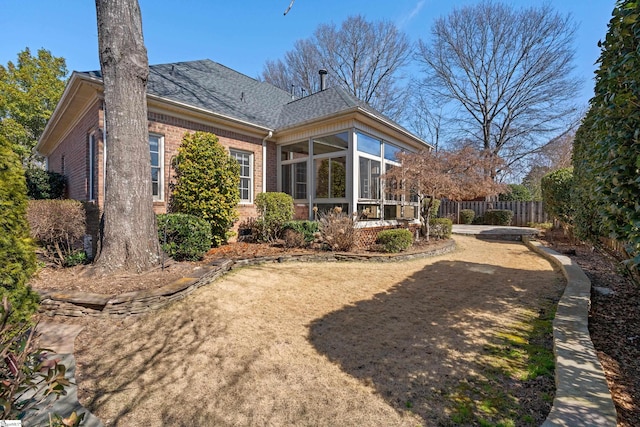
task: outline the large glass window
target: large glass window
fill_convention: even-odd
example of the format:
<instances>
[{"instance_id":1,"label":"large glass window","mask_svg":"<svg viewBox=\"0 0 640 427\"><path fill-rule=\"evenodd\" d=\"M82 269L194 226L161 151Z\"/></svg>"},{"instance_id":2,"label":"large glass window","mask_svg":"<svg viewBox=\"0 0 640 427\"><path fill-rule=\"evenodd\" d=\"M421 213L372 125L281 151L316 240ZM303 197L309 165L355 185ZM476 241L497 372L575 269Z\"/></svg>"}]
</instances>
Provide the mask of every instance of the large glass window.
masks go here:
<instances>
[{"instance_id":1,"label":"large glass window","mask_svg":"<svg viewBox=\"0 0 640 427\"><path fill-rule=\"evenodd\" d=\"M149 135L149 145L151 160L151 177L153 200L163 200L163 168L162 153L163 137L156 135Z\"/></svg>"},{"instance_id":2,"label":"large glass window","mask_svg":"<svg viewBox=\"0 0 640 427\"><path fill-rule=\"evenodd\" d=\"M381 141L366 134L358 132L357 135L357 145L358 151L380 157L381 153Z\"/></svg>"},{"instance_id":3,"label":"large glass window","mask_svg":"<svg viewBox=\"0 0 640 427\"><path fill-rule=\"evenodd\" d=\"M313 139L313 152L314 156L340 151L348 150L348 132L343 132L341 133Z\"/></svg>"},{"instance_id":4,"label":"large glass window","mask_svg":"<svg viewBox=\"0 0 640 427\"><path fill-rule=\"evenodd\" d=\"M316 198L342 198L346 197L346 157L337 157L333 158L317 159L314 161L315 167Z\"/></svg>"},{"instance_id":5,"label":"large glass window","mask_svg":"<svg viewBox=\"0 0 640 427\"><path fill-rule=\"evenodd\" d=\"M364 199L380 199L380 161L375 160L363 157L359 157L359 198Z\"/></svg>"},{"instance_id":6,"label":"large glass window","mask_svg":"<svg viewBox=\"0 0 640 427\"><path fill-rule=\"evenodd\" d=\"M385 160L393 161L397 161L397 154L401 152L402 150L398 147L394 145L387 142L385 142L384 145L384 156Z\"/></svg>"},{"instance_id":7,"label":"large glass window","mask_svg":"<svg viewBox=\"0 0 640 427\"><path fill-rule=\"evenodd\" d=\"M303 162L299 162L290 164L282 165L281 172L282 191L287 194L291 195L295 199L307 199L307 161Z\"/></svg>"},{"instance_id":8,"label":"large glass window","mask_svg":"<svg viewBox=\"0 0 640 427\"><path fill-rule=\"evenodd\" d=\"M237 160L240 166L240 184L239 188L240 198L240 203L252 203L252 184L253 180L252 167L252 160L253 154L249 152L245 152L234 150L230 150L231 156Z\"/></svg>"}]
</instances>

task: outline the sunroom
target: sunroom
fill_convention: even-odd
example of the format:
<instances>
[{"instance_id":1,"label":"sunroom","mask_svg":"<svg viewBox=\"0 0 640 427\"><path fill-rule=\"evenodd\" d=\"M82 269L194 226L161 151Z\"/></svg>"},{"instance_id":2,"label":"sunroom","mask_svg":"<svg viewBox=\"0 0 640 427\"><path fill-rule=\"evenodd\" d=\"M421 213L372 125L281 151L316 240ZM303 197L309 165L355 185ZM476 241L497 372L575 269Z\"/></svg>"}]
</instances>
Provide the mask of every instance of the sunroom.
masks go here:
<instances>
[{"instance_id":1,"label":"sunroom","mask_svg":"<svg viewBox=\"0 0 640 427\"><path fill-rule=\"evenodd\" d=\"M371 130L366 131L355 127L326 134L318 134L289 143L282 144L277 147L278 189L292 196L296 207L296 216L300 219L315 219L316 212L325 212L338 206L346 213L355 213L361 227L380 227L396 225L400 222L417 221L418 215L418 203L414 200L407 200L394 194L386 188L383 176L386 171L399 165L396 159L396 154L402 151L416 152L420 148Z\"/></svg>"}]
</instances>

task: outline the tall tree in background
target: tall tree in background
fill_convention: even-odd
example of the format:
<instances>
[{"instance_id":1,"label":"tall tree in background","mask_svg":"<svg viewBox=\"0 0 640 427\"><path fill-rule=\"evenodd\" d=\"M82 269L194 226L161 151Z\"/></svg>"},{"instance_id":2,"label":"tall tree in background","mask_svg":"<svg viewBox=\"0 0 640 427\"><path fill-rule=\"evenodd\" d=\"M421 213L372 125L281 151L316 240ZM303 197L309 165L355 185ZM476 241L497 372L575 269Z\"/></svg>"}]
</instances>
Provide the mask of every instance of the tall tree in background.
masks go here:
<instances>
[{"instance_id":1,"label":"tall tree in background","mask_svg":"<svg viewBox=\"0 0 640 427\"><path fill-rule=\"evenodd\" d=\"M7 67L0 65L0 134L12 143L13 149L19 156L24 167L31 165L38 160L34 152L34 148L64 90L67 70L64 58L53 56L50 51L43 49L38 50L37 56L32 56L29 47L18 54L17 63L8 62Z\"/></svg>"},{"instance_id":2,"label":"tall tree in background","mask_svg":"<svg viewBox=\"0 0 640 427\"><path fill-rule=\"evenodd\" d=\"M577 79L572 77L574 50L573 40L575 27L569 16L562 16L546 6L516 10L504 4L488 1L456 9L448 16L437 19L432 28L432 40L419 42L417 58L423 66L425 76L422 87L430 97L449 104L466 139L471 141L480 149L489 151L492 155L501 156L510 167L541 146L554 134L566 128L565 122L573 118L575 110L572 100L579 86Z\"/></svg>"},{"instance_id":3,"label":"tall tree in background","mask_svg":"<svg viewBox=\"0 0 640 427\"><path fill-rule=\"evenodd\" d=\"M96 0L99 52L104 88L106 110L107 148L106 183L101 244L95 266L103 272L122 270L141 272L158 264L160 251L153 205L147 118L146 88L149 71L147 53L143 40L141 15L138 0Z\"/></svg>"},{"instance_id":4,"label":"tall tree in background","mask_svg":"<svg viewBox=\"0 0 640 427\"><path fill-rule=\"evenodd\" d=\"M334 24L319 25L311 38L297 41L293 50L286 53L284 60L267 62L262 75L263 79L285 90L290 90L292 85L303 88L311 92L319 90L318 69L325 68L329 71L328 82L343 88L381 112L395 119L399 118L405 105L406 93L399 84L401 70L408 64L411 56L411 48L407 36L403 33L391 22L369 22L362 16L353 16L348 18L338 27Z\"/></svg>"}]
</instances>

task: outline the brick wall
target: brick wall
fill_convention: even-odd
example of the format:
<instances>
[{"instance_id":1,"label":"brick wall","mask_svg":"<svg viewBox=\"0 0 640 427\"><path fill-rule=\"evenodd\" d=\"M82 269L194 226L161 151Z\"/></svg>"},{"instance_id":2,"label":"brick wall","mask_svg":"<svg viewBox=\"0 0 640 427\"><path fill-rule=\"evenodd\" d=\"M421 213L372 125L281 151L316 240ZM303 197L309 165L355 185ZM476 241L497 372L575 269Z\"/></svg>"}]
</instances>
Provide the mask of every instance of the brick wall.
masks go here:
<instances>
[{"instance_id":1,"label":"brick wall","mask_svg":"<svg viewBox=\"0 0 640 427\"><path fill-rule=\"evenodd\" d=\"M88 189L89 181L88 177L89 165L89 133L96 132L99 128L99 116L100 102L96 101L86 112L82 118L78 121L74 127L48 157L48 170L61 173L67 178L66 196L70 198L82 201L86 201L88 197Z\"/></svg>"}]
</instances>

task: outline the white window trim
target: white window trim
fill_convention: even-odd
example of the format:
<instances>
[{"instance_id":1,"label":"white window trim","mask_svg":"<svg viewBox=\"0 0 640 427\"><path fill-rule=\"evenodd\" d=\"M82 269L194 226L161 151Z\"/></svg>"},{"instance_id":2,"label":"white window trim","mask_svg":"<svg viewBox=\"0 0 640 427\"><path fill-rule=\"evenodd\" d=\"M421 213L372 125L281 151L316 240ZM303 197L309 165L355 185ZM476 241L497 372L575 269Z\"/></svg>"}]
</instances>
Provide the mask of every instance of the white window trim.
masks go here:
<instances>
[{"instance_id":1,"label":"white window trim","mask_svg":"<svg viewBox=\"0 0 640 427\"><path fill-rule=\"evenodd\" d=\"M229 151L231 156L235 158L235 154L248 155L249 157L249 200L244 200L240 199L239 204L242 205L250 205L254 203L254 191L255 193L254 184L254 153L250 151L240 150L231 148Z\"/></svg>"},{"instance_id":2,"label":"white window trim","mask_svg":"<svg viewBox=\"0 0 640 427\"><path fill-rule=\"evenodd\" d=\"M164 176L165 172L164 167L164 136L159 134L149 132L149 137L154 137L158 138L158 151L159 175L158 182L159 190L159 194L153 196L153 202L164 202Z\"/></svg>"}]
</instances>

